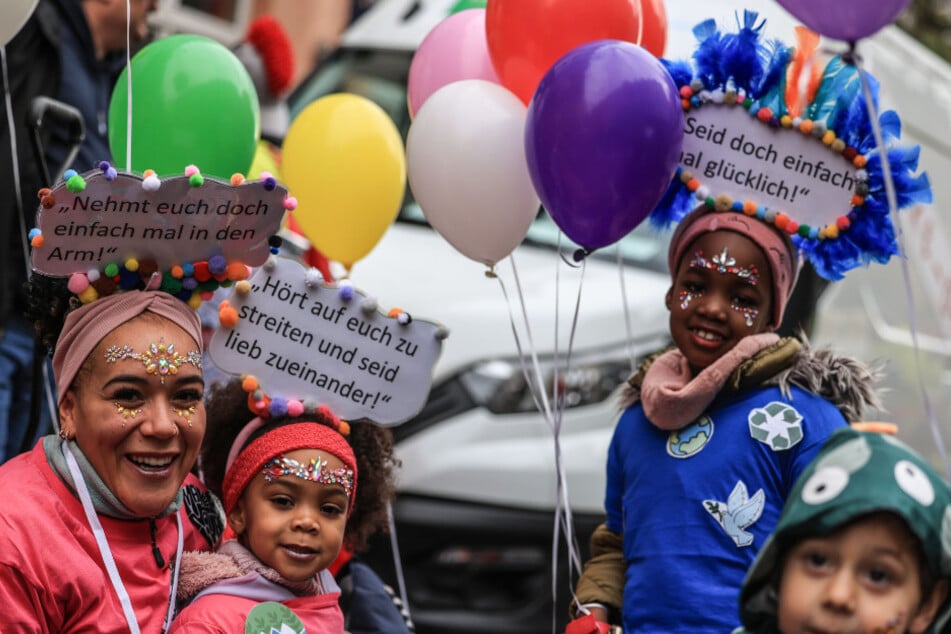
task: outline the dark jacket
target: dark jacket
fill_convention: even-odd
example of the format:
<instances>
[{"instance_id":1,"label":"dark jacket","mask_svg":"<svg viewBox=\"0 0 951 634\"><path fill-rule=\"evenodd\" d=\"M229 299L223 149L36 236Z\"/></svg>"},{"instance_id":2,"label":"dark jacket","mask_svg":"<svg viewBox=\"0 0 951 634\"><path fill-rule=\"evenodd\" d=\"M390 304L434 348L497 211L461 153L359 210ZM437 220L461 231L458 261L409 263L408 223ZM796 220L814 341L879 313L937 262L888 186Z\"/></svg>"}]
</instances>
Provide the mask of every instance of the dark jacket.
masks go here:
<instances>
[{"instance_id":1,"label":"dark jacket","mask_svg":"<svg viewBox=\"0 0 951 634\"><path fill-rule=\"evenodd\" d=\"M23 314L26 296L22 288L27 278L27 267L24 256L27 232L35 226L38 189L47 186L34 150L27 122L30 106L36 96L44 96L70 104L82 113L85 125L85 138L71 166L81 172L91 169L102 160L110 160L106 121L111 94L124 60L124 54L112 54L101 60L96 59L92 38L80 0L40 0L32 16L6 47L6 62L13 116L23 219L16 203L16 188L5 99L0 105L2 120L0 127L0 239L3 245L0 269L0 318L3 324L14 316ZM70 129L49 119L42 126L40 138L48 168L53 178L74 144Z\"/></svg>"}]
</instances>

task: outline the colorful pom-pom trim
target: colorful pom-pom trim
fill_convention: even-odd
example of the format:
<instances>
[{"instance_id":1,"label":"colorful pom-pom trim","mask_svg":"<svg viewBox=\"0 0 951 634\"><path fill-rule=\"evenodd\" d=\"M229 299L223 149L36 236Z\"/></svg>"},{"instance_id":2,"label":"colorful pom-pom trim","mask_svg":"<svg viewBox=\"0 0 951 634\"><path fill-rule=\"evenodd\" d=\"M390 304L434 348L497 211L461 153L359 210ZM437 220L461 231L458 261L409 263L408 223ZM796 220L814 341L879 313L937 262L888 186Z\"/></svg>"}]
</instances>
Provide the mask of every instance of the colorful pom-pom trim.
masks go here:
<instances>
[{"instance_id":1,"label":"colorful pom-pom trim","mask_svg":"<svg viewBox=\"0 0 951 634\"><path fill-rule=\"evenodd\" d=\"M328 422L329 426L345 436L350 434L350 424L342 420L325 405L319 405L311 399L303 400L280 397L269 397L261 388L257 379L250 375L244 375L241 379L242 388L248 395L248 405L253 414L265 419L289 416L295 417L319 415Z\"/></svg>"}]
</instances>

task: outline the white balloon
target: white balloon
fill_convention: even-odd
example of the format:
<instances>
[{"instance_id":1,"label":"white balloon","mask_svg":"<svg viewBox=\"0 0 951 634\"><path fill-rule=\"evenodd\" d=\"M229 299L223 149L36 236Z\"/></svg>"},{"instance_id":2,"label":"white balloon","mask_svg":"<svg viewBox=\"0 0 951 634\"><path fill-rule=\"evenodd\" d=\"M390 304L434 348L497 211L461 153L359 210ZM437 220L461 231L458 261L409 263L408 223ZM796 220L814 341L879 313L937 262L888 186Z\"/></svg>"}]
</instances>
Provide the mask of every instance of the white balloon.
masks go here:
<instances>
[{"instance_id":1,"label":"white balloon","mask_svg":"<svg viewBox=\"0 0 951 634\"><path fill-rule=\"evenodd\" d=\"M417 112L407 138L407 167L411 189L425 216L434 229L463 255L490 266L509 255L524 238L539 208L540 203L529 174L524 147L524 131L527 108L515 95L500 85L484 80L471 79L447 84L432 94Z\"/></svg>"},{"instance_id":2,"label":"white balloon","mask_svg":"<svg viewBox=\"0 0 951 634\"><path fill-rule=\"evenodd\" d=\"M19 31L24 25L35 8L37 4L38 0L3 0L0 3L0 45L5 46Z\"/></svg>"}]
</instances>

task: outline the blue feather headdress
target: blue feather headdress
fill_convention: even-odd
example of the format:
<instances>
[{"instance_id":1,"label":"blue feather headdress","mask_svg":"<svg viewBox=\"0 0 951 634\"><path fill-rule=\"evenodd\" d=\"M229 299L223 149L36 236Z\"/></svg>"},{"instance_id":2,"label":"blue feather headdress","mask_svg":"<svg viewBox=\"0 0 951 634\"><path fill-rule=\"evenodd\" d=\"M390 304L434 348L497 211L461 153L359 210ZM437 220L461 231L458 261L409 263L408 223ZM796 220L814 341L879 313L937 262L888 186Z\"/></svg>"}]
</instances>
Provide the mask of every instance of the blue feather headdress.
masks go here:
<instances>
[{"instance_id":1,"label":"blue feather headdress","mask_svg":"<svg viewBox=\"0 0 951 634\"><path fill-rule=\"evenodd\" d=\"M675 177L649 221L662 229L680 220L700 202L712 210L744 212L785 230L823 278L840 280L848 270L874 261L885 264L898 250L886 192L882 158L887 155L899 208L932 201L927 175L917 173L919 147L898 147L902 124L894 111L881 112L878 120L885 148L877 146L858 68L835 56L822 69L815 59L819 36L799 26L796 48L762 38L764 23L754 11L745 11L737 33L722 32L711 19L693 29L699 43L691 61L663 61L680 90L685 116L684 147ZM866 76L877 113L878 83L866 72Z\"/></svg>"}]
</instances>

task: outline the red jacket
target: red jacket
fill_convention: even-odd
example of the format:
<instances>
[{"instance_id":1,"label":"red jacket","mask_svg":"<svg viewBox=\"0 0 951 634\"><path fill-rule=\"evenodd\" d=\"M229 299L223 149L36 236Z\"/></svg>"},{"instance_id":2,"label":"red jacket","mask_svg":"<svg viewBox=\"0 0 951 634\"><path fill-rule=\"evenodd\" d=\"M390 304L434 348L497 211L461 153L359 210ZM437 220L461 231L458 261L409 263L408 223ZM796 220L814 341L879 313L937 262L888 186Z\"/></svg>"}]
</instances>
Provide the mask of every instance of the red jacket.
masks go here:
<instances>
[{"instance_id":1,"label":"red jacket","mask_svg":"<svg viewBox=\"0 0 951 634\"><path fill-rule=\"evenodd\" d=\"M0 467L0 571L0 619L2 632L60 633L79 632L128 633L128 626L118 598L111 584L96 542L79 501L58 478L47 463L41 441L32 451L18 456ZM170 562L175 555L177 543L176 518L172 515L157 521L156 542L167 563L160 570L152 553L148 520L128 521L99 516L120 575L130 597L142 634L161 633L168 608L171 582ZM193 504L181 507L185 550L207 550L212 546L199 529L202 519ZM196 478L189 476L185 483L193 500L209 495Z\"/></svg>"}]
</instances>

